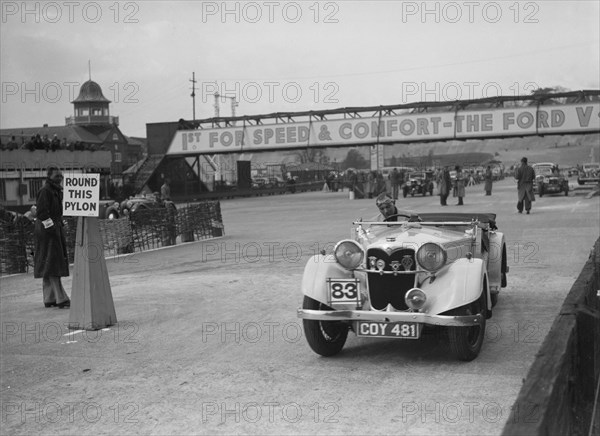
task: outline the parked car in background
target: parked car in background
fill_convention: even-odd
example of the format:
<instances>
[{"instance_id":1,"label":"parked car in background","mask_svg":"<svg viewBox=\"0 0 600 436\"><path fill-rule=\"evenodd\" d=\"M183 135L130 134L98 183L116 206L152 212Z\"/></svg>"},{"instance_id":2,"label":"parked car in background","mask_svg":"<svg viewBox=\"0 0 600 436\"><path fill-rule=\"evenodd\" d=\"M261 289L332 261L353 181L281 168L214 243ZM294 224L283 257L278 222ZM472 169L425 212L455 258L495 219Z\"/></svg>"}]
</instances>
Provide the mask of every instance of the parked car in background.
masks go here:
<instances>
[{"instance_id":1,"label":"parked car in background","mask_svg":"<svg viewBox=\"0 0 600 436\"><path fill-rule=\"evenodd\" d=\"M280 177L274 176L276 177L271 177L268 179L269 183L272 187L277 188L285 187L286 185L285 181Z\"/></svg>"},{"instance_id":2,"label":"parked car in background","mask_svg":"<svg viewBox=\"0 0 600 436\"><path fill-rule=\"evenodd\" d=\"M582 171L579 172L578 177L578 184L583 185L586 183L600 183L600 163L587 163L582 165Z\"/></svg>"},{"instance_id":3,"label":"parked car in background","mask_svg":"<svg viewBox=\"0 0 600 436\"><path fill-rule=\"evenodd\" d=\"M558 165L547 162L545 163L538 163L532 165L536 175L534 186L534 192L536 193L541 197L546 194L555 193L563 193L568 197L569 189L568 179L558 170Z\"/></svg>"},{"instance_id":4,"label":"parked car in background","mask_svg":"<svg viewBox=\"0 0 600 436\"><path fill-rule=\"evenodd\" d=\"M417 194L421 194L424 196L428 193L433 196L434 185L433 178L434 171L418 171L409 173L407 182L402 186L403 197L407 197L409 194L413 196Z\"/></svg>"},{"instance_id":5,"label":"parked car in background","mask_svg":"<svg viewBox=\"0 0 600 436\"><path fill-rule=\"evenodd\" d=\"M266 178L253 178L252 181L252 188L257 189L265 189L271 186L270 185L270 184Z\"/></svg>"},{"instance_id":6,"label":"parked car in background","mask_svg":"<svg viewBox=\"0 0 600 436\"><path fill-rule=\"evenodd\" d=\"M473 360L478 356L485 338L486 320L491 317L501 289L507 286L507 253L504 235L497 230L494 213L423 213L411 216L401 215L389 217L387 222L355 222L354 238L338 241L331 254L322 253L311 257L305 266L301 287L304 298L302 308L298 309L298 317L302 318L306 340L313 351L323 356L332 356L341 351L351 330L360 337L418 340L425 329L442 328L447 330L450 348L457 359L467 361ZM389 220L396 217L399 221Z\"/></svg>"}]
</instances>

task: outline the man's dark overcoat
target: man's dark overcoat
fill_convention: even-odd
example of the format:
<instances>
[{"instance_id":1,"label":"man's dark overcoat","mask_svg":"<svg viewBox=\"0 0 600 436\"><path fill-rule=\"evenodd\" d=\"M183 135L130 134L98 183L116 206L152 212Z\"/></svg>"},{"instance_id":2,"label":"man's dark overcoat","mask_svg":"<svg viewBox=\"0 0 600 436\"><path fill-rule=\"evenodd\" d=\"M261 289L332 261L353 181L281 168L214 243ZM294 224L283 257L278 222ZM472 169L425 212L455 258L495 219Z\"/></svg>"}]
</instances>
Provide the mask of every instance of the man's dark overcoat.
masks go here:
<instances>
[{"instance_id":1,"label":"man's dark overcoat","mask_svg":"<svg viewBox=\"0 0 600 436\"><path fill-rule=\"evenodd\" d=\"M62 188L58 185L47 179L45 184L39 192L37 198L37 217L34 234L35 238L34 259L34 278L40 278L52 276L61 277L69 276L69 267L67 251L62 219L63 219L62 199L63 195ZM51 218L53 225L45 229L43 222Z\"/></svg>"}]
</instances>

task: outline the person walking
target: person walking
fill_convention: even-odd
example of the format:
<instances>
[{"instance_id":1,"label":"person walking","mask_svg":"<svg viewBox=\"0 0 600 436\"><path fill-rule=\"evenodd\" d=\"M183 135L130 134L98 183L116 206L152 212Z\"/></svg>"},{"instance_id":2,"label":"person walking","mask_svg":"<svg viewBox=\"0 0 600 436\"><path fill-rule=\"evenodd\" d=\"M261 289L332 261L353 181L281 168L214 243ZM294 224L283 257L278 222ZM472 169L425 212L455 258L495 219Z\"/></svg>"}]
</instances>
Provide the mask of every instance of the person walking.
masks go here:
<instances>
[{"instance_id":1,"label":"person walking","mask_svg":"<svg viewBox=\"0 0 600 436\"><path fill-rule=\"evenodd\" d=\"M485 180L484 189L486 194L484 195L489 196L490 196L492 192L493 174L490 166L487 166L487 168L484 175L484 182Z\"/></svg>"},{"instance_id":2,"label":"person walking","mask_svg":"<svg viewBox=\"0 0 600 436\"><path fill-rule=\"evenodd\" d=\"M398 197L399 179L400 175L397 169L398 168L394 168L390 174L390 176L392 187L392 196L395 201L396 199L397 201Z\"/></svg>"},{"instance_id":3,"label":"person walking","mask_svg":"<svg viewBox=\"0 0 600 436\"><path fill-rule=\"evenodd\" d=\"M517 207L518 213L522 213L524 206L527 214L530 214L532 203L535 199L533 188L535 177L535 172L533 168L528 165L528 161L526 157L521 158L521 166L516 169L514 177L517 181L518 197Z\"/></svg>"},{"instance_id":4,"label":"person walking","mask_svg":"<svg viewBox=\"0 0 600 436\"><path fill-rule=\"evenodd\" d=\"M461 206L464 205L463 202L463 198L465 195L465 182L463 173L460 166L457 165L455 168L456 172L456 185L455 196L458 197L458 201L457 206Z\"/></svg>"},{"instance_id":5,"label":"person walking","mask_svg":"<svg viewBox=\"0 0 600 436\"><path fill-rule=\"evenodd\" d=\"M447 166L443 168L440 174L438 185L440 198L440 202L441 206L447 206L447 199L450 193L451 181L450 173Z\"/></svg>"},{"instance_id":6,"label":"person walking","mask_svg":"<svg viewBox=\"0 0 600 436\"><path fill-rule=\"evenodd\" d=\"M62 207L63 191L62 185L63 175L59 168L50 165L47 171L47 178L45 184L38 193L36 202L37 214L34 232L35 239L34 246L34 278L43 278L43 298L45 307L51 307L56 306L60 308L70 307L70 300L61 283L61 277L69 276L69 264L63 225L63 211Z\"/></svg>"}]
</instances>

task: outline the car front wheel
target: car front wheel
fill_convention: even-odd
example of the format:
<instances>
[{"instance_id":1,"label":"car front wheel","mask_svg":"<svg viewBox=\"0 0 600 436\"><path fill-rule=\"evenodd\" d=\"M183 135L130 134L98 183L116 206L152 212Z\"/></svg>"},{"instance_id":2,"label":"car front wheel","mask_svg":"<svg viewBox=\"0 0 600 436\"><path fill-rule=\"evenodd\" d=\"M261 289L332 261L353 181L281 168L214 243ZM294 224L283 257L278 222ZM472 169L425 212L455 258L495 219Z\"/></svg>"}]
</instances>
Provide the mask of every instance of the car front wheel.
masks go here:
<instances>
[{"instance_id":1,"label":"car front wheel","mask_svg":"<svg viewBox=\"0 0 600 436\"><path fill-rule=\"evenodd\" d=\"M452 315L469 315L480 314L482 317L482 324L478 326L466 327L449 327L448 332L451 350L457 359L464 361L470 361L476 358L480 352L485 335L486 318L485 287L481 298L476 302L458 311Z\"/></svg>"},{"instance_id":2,"label":"car front wheel","mask_svg":"<svg viewBox=\"0 0 600 436\"><path fill-rule=\"evenodd\" d=\"M324 321L303 319L303 325L307 341L311 349L316 353L326 357L333 356L341 351L346 341L349 329L349 325L343 322L337 321ZM303 309L316 310L331 310L331 308L305 295L303 303Z\"/></svg>"}]
</instances>

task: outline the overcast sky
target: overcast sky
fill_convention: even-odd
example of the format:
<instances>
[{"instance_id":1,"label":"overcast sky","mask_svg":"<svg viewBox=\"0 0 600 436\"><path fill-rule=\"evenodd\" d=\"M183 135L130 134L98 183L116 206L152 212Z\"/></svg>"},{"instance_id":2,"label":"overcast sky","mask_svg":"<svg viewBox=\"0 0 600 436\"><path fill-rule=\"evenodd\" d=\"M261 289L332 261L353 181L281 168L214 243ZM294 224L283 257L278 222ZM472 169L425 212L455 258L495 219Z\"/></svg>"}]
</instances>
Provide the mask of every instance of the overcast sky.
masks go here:
<instances>
[{"instance_id":1,"label":"overcast sky","mask_svg":"<svg viewBox=\"0 0 600 436\"><path fill-rule=\"evenodd\" d=\"M111 102L111 115L120 116L120 128L128 136L146 136L146 123L192 119L191 79L193 71L196 77L196 119L214 117L214 92L238 97L237 115L404 103L416 101L451 100L499 95L529 94L532 88L558 86L572 90L600 88L600 9L598 1L472 2L337 1L333 2L202 2L198 1L80 2L32 2L2 1L2 20L0 33L2 97L0 125L7 128L65 124L65 117L74 114L71 102L77 95L80 85L88 79L88 59L91 63L91 75ZM230 100L221 102L221 116L231 116Z\"/></svg>"}]
</instances>

